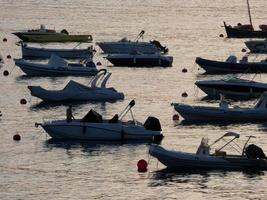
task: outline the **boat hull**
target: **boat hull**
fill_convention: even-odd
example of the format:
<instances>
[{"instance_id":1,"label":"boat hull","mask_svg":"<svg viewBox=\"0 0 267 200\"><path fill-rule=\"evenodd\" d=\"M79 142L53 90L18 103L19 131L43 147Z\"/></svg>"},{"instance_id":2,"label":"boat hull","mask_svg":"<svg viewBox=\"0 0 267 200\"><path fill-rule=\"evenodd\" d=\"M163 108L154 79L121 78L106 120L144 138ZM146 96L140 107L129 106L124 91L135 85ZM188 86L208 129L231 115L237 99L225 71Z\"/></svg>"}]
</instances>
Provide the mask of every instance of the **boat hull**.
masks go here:
<instances>
[{"instance_id":1,"label":"boat hull","mask_svg":"<svg viewBox=\"0 0 267 200\"><path fill-rule=\"evenodd\" d=\"M260 97L262 93L263 93L267 91L267 84L252 82L248 81L244 82L234 82L219 80L215 80L213 81L197 81L195 84L204 92L210 97L218 98L222 93L226 98L228 98L238 100L248 99Z\"/></svg>"},{"instance_id":2,"label":"boat hull","mask_svg":"<svg viewBox=\"0 0 267 200\"><path fill-rule=\"evenodd\" d=\"M63 90L53 91L46 90L38 86L28 86L31 92L31 95L39 98L46 102L51 102L72 101L114 101L119 100L124 98L124 94L119 92L116 92L110 89L104 88L106 89L100 89L102 88L80 91L79 90L73 91L67 91Z\"/></svg>"},{"instance_id":3,"label":"boat hull","mask_svg":"<svg viewBox=\"0 0 267 200\"><path fill-rule=\"evenodd\" d=\"M246 41L245 44L250 51L250 52L255 53L267 53L267 40L261 40L263 41L257 40L259 41L253 40L251 41Z\"/></svg>"},{"instance_id":4,"label":"boat hull","mask_svg":"<svg viewBox=\"0 0 267 200\"><path fill-rule=\"evenodd\" d=\"M181 152L167 150L157 145L151 145L149 152L149 154L156 158L169 169L174 170L230 170L228 171L235 170L267 170L267 164L266 160L262 159L249 159L245 157L237 156L225 156L227 157L219 156L207 156Z\"/></svg>"},{"instance_id":5,"label":"boat hull","mask_svg":"<svg viewBox=\"0 0 267 200\"><path fill-rule=\"evenodd\" d=\"M46 58L44 59L50 58L52 54L55 54L60 57L63 58L78 59L87 58L91 56L91 51L88 49L52 49L40 48L30 47L22 45L22 57L25 58L35 59Z\"/></svg>"},{"instance_id":6,"label":"boat hull","mask_svg":"<svg viewBox=\"0 0 267 200\"><path fill-rule=\"evenodd\" d=\"M238 109L228 108L225 109L216 107L211 107L191 106L183 104L174 104L174 107L177 112L183 117L185 121L200 122L228 122L232 123L237 122L248 122L263 121L267 121L267 112L263 110L257 109L242 108Z\"/></svg>"},{"instance_id":7,"label":"boat hull","mask_svg":"<svg viewBox=\"0 0 267 200\"><path fill-rule=\"evenodd\" d=\"M143 42L100 42L96 43L102 50L104 53L109 54L115 54L119 53L120 54L122 53L129 54L135 51L145 54L152 54L159 53L161 52L159 48L152 44Z\"/></svg>"},{"instance_id":8,"label":"boat hull","mask_svg":"<svg viewBox=\"0 0 267 200\"><path fill-rule=\"evenodd\" d=\"M58 34L35 34L21 33L17 32L19 33L12 33L14 34L18 37L24 42L46 43L49 42L92 42L92 36L90 35L76 35Z\"/></svg>"},{"instance_id":9,"label":"boat hull","mask_svg":"<svg viewBox=\"0 0 267 200\"><path fill-rule=\"evenodd\" d=\"M122 123L89 123L85 122L83 123L77 120L69 122L67 122L64 120L57 120L59 121L46 122L41 125L46 132L54 139L69 140L83 140L106 141L113 141L136 140L141 140L145 141L150 140L152 141L155 136L163 136L159 131L154 131L146 130L143 126L135 125L122 125Z\"/></svg>"},{"instance_id":10,"label":"boat hull","mask_svg":"<svg viewBox=\"0 0 267 200\"><path fill-rule=\"evenodd\" d=\"M30 63L17 59L19 60L15 60L15 63L26 75L31 76L92 76L96 75L98 71L96 68L84 67L55 67L57 66L51 67L47 67L47 65L43 64Z\"/></svg>"},{"instance_id":11,"label":"boat hull","mask_svg":"<svg viewBox=\"0 0 267 200\"><path fill-rule=\"evenodd\" d=\"M251 30L247 30L234 28L228 25L227 25L224 23L225 30L227 34L227 37L230 38L267 38L267 31L263 31L259 30L257 31Z\"/></svg>"},{"instance_id":12,"label":"boat hull","mask_svg":"<svg viewBox=\"0 0 267 200\"><path fill-rule=\"evenodd\" d=\"M266 62L262 63L258 62L259 63L235 63L216 61L205 59L198 57L197 57L195 62L206 71L207 74L218 74L237 73L259 73L257 72L267 73L267 64Z\"/></svg>"},{"instance_id":13,"label":"boat hull","mask_svg":"<svg viewBox=\"0 0 267 200\"><path fill-rule=\"evenodd\" d=\"M165 58L163 57L154 57L150 58L140 57L118 57L109 56L105 57L115 66L119 66L134 67L156 67L154 66L168 67L172 65L172 58L170 57Z\"/></svg>"}]
</instances>

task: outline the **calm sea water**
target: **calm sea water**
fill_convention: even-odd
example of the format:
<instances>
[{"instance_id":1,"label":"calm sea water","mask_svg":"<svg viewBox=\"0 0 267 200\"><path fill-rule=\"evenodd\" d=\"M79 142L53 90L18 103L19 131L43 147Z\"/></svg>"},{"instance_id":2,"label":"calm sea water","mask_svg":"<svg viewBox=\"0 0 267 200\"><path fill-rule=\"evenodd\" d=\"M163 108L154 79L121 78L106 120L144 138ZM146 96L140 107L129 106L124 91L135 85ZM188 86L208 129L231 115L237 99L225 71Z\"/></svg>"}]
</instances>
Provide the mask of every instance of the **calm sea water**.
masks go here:
<instances>
[{"instance_id":1,"label":"calm sea water","mask_svg":"<svg viewBox=\"0 0 267 200\"><path fill-rule=\"evenodd\" d=\"M141 30L146 30L145 39L157 39L170 48L169 54L174 56L174 67L168 68L141 69L106 67L107 63L98 53L94 61L101 61L104 67L113 73L109 85L125 93L126 99L115 103L87 103L73 106L75 117L82 117L91 107L108 118L120 112L132 98L137 101L134 109L135 117L140 121L145 121L147 116L152 115L160 119L165 137L162 146L172 149L195 152L202 136L207 136L213 140L227 131L235 131L241 133L240 143L244 141L248 135L256 135L254 142L267 151L266 124L242 124L222 126L206 125L174 125L172 118L174 112L170 102L184 102L192 104L208 104L200 100L205 94L196 89L194 82L199 79L220 78L222 76L201 76L194 62L196 56L223 60L230 54L243 55L240 50L244 47L243 40L231 40L218 37L220 33L226 34L221 26L224 20L231 24L248 22L245 0L143 0L107 0L103 1L91 0L48 0L44 1L26 0L22 1L0 0L0 52L5 57L10 54L14 58L21 57L20 47L15 45L17 38L10 33L26 29L36 28L41 24L60 30L65 28L71 33L93 34L94 41L111 40L118 40L126 36L133 40ZM0 199L216 199L267 199L267 176L264 172L253 174L242 172L211 172L188 174L190 173L166 173L158 170L165 168L154 159L150 160L148 173L141 174L136 171L136 164L139 159L148 159L148 146L144 144L62 144L51 144L47 141L49 137L42 131L34 127L34 123L47 119L64 118L66 106L62 105L39 107L37 99L31 98L27 86L32 85L40 85L47 88L62 88L71 78L27 78L20 76L24 73L15 67L10 76L0 76L0 108L3 114L0 124ZM253 20L256 26L266 22L266 14L267 4L266 0L251 1ZM4 70L12 71L14 65L13 60L5 59L5 65L0 69L1 75ZM16 132L22 136L21 142L15 142L11 139ZM73 78L84 84L89 82L88 78ZM262 75L255 78L266 83L267 75ZM28 104L22 106L19 102L21 98L27 98ZM189 98L182 98L181 94L186 91ZM182 73L182 68L187 68L189 73ZM253 101L240 103L249 106ZM2 42L3 37L8 39L7 43ZM66 44L67 48L75 44Z\"/></svg>"}]
</instances>

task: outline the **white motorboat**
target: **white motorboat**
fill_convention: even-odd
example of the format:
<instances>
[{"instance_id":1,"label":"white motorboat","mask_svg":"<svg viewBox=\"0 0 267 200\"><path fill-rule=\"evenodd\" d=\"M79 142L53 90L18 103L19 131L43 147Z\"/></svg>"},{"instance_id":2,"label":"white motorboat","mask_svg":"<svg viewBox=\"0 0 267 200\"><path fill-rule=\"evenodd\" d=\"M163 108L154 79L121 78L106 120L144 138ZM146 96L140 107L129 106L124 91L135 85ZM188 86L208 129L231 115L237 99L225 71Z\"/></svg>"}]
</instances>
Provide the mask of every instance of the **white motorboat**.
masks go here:
<instances>
[{"instance_id":1,"label":"white motorboat","mask_svg":"<svg viewBox=\"0 0 267 200\"><path fill-rule=\"evenodd\" d=\"M250 51L250 52L255 53L267 53L267 39L263 40L250 40L245 42L245 44Z\"/></svg>"},{"instance_id":2,"label":"white motorboat","mask_svg":"<svg viewBox=\"0 0 267 200\"><path fill-rule=\"evenodd\" d=\"M210 146L208 143L208 138L203 138L199 147L196 153L189 153L185 152L168 150L158 145L152 144L149 150L150 155L156 158L169 169L178 171L181 170L267 170L267 164L266 157L264 153L261 148L253 144L248 145L249 140L254 136L249 136L242 149L235 141L238 137L239 139L239 134L232 132L228 132L216 140ZM239 153L237 154L229 154L224 151L226 146L230 146ZM211 147L216 144L218 145L222 140L227 142L220 147L215 149L214 153L211 153Z\"/></svg>"},{"instance_id":3,"label":"white motorboat","mask_svg":"<svg viewBox=\"0 0 267 200\"><path fill-rule=\"evenodd\" d=\"M101 69L91 82L89 86L83 85L72 80L70 80L66 86L61 90L47 90L39 86L28 86L28 88L31 92L31 95L39 98L47 102L71 101L113 101L125 98L124 97L124 94L118 91L113 88L106 88L106 84L112 73L107 73L105 69Z\"/></svg>"},{"instance_id":4,"label":"white motorboat","mask_svg":"<svg viewBox=\"0 0 267 200\"><path fill-rule=\"evenodd\" d=\"M38 59L43 59L50 58L52 54L54 54L62 58L77 59L84 59L89 58L93 56L93 50L91 47L80 49L76 48L70 49L48 48L44 48L32 47L28 46L26 43L22 43L20 44L22 52L22 56L23 58Z\"/></svg>"},{"instance_id":5,"label":"white motorboat","mask_svg":"<svg viewBox=\"0 0 267 200\"><path fill-rule=\"evenodd\" d=\"M177 112L187 121L202 122L244 122L267 121L267 94L266 92L261 95L261 97L253 108L242 108L237 106L231 107L229 106L227 101L223 98L221 98L220 105L219 107L203 106L193 106L185 104L177 103L172 104Z\"/></svg>"},{"instance_id":6,"label":"white motorboat","mask_svg":"<svg viewBox=\"0 0 267 200\"><path fill-rule=\"evenodd\" d=\"M142 54L139 52L133 52L130 54L110 54L105 57L108 61L110 61L114 66L118 66L137 67L152 67L156 66L167 67L171 66L173 61L173 57L171 56L166 56L159 54Z\"/></svg>"},{"instance_id":7,"label":"white motorboat","mask_svg":"<svg viewBox=\"0 0 267 200\"><path fill-rule=\"evenodd\" d=\"M239 100L254 98L260 97L261 94L267 91L267 84L265 83L256 82L251 80L247 80L235 77L236 76L229 76L224 79L218 80L206 80L196 81L195 84L196 85L204 92L210 97L215 97L215 98L219 97L220 94L224 95L226 98L235 99L241 99Z\"/></svg>"},{"instance_id":8,"label":"white motorboat","mask_svg":"<svg viewBox=\"0 0 267 200\"><path fill-rule=\"evenodd\" d=\"M137 37L135 41L131 41L126 38L124 38L118 41L108 42L97 42L96 44L102 49L104 53L109 54L118 54L116 53L123 54L128 54L132 52L132 51L136 51L140 52L144 54L167 53L168 51L168 49L160 44L160 42L153 40L149 42L140 42L139 39L144 36L144 31L141 31L139 35Z\"/></svg>"},{"instance_id":9,"label":"white motorboat","mask_svg":"<svg viewBox=\"0 0 267 200\"><path fill-rule=\"evenodd\" d=\"M16 65L26 74L30 76L91 76L96 75L98 71L96 67L96 66L91 59L87 59L84 63L69 63L63 59L59 57L54 54L53 53L48 62L49 63L38 63L27 61L23 59L14 59Z\"/></svg>"},{"instance_id":10,"label":"white motorboat","mask_svg":"<svg viewBox=\"0 0 267 200\"><path fill-rule=\"evenodd\" d=\"M133 114L131 108L135 105L135 101L131 101L129 105L125 108L123 112L119 115L116 114L112 119L102 119L101 115L92 110L91 110L81 119L71 120L73 121L61 120L49 121L41 123L36 123L37 128L40 125L53 139L70 140L83 140L106 141L128 141L132 140L145 141L161 141L163 137L161 131L161 127L160 123L158 119L153 117L149 117L144 124L138 122L134 119ZM128 121L122 121L123 117L128 113L129 110L134 120Z\"/></svg>"}]
</instances>

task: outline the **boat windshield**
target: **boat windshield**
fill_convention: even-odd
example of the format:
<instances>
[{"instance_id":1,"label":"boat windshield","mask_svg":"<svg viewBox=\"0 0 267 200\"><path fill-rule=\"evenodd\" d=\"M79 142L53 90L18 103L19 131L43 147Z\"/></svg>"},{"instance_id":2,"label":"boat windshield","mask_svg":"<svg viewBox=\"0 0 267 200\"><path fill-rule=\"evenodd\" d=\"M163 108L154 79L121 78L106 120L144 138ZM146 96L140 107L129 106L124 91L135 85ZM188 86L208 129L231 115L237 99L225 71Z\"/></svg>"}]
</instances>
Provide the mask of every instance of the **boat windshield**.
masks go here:
<instances>
[{"instance_id":1,"label":"boat windshield","mask_svg":"<svg viewBox=\"0 0 267 200\"><path fill-rule=\"evenodd\" d=\"M199 146L197 150L196 154L201 155L209 155L210 153L210 146L208 144L208 139L207 137L203 137Z\"/></svg>"},{"instance_id":2,"label":"boat windshield","mask_svg":"<svg viewBox=\"0 0 267 200\"><path fill-rule=\"evenodd\" d=\"M226 82L251 82L251 80L248 80L242 79L234 75L228 75L228 77L227 75L225 79L222 79Z\"/></svg>"}]
</instances>

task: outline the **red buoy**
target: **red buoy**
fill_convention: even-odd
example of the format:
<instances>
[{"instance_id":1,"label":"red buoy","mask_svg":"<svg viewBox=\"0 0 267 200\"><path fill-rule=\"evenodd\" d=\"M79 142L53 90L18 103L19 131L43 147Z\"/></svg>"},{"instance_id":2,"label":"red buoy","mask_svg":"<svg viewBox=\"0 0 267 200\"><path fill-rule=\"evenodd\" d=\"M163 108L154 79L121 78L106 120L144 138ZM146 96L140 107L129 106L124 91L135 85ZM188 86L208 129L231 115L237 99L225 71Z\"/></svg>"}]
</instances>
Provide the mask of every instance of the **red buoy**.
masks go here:
<instances>
[{"instance_id":1,"label":"red buoy","mask_svg":"<svg viewBox=\"0 0 267 200\"><path fill-rule=\"evenodd\" d=\"M186 67L185 69L184 67L182 70L183 73L186 73L187 71Z\"/></svg>"},{"instance_id":2,"label":"red buoy","mask_svg":"<svg viewBox=\"0 0 267 200\"><path fill-rule=\"evenodd\" d=\"M7 42L7 39L5 38L3 38L3 42Z\"/></svg>"},{"instance_id":3,"label":"red buoy","mask_svg":"<svg viewBox=\"0 0 267 200\"><path fill-rule=\"evenodd\" d=\"M16 141L20 141L21 140L21 136L19 134L15 134L13 137L13 140Z\"/></svg>"},{"instance_id":4,"label":"red buoy","mask_svg":"<svg viewBox=\"0 0 267 200\"><path fill-rule=\"evenodd\" d=\"M11 55L7 55L7 59L11 59Z\"/></svg>"},{"instance_id":5,"label":"red buoy","mask_svg":"<svg viewBox=\"0 0 267 200\"><path fill-rule=\"evenodd\" d=\"M174 121L178 121L179 119L179 115L178 114L174 114L173 117L173 118Z\"/></svg>"},{"instance_id":6,"label":"red buoy","mask_svg":"<svg viewBox=\"0 0 267 200\"><path fill-rule=\"evenodd\" d=\"M101 62L97 62L98 67L99 65L103 65L102 64Z\"/></svg>"},{"instance_id":7,"label":"red buoy","mask_svg":"<svg viewBox=\"0 0 267 200\"><path fill-rule=\"evenodd\" d=\"M245 52L246 52L246 49L244 48L240 51Z\"/></svg>"},{"instance_id":8,"label":"red buoy","mask_svg":"<svg viewBox=\"0 0 267 200\"><path fill-rule=\"evenodd\" d=\"M20 102L20 104L26 104L27 103L26 99L21 99Z\"/></svg>"},{"instance_id":9,"label":"red buoy","mask_svg":"<svg viewBox=\"0 0 267 200\"><path fill-rule=\"evenodd\" d=\"M8 76L9 74L9 73L6 69L3 73L4 76Z\"/></svg>"},{"instance_id":10,"label":"red buoy","mask_svg":"<svg viewBox=\"0 0 267 200\"><path fill-rule=\"evenodd\" d=\"M218 35L221 37L224 37L224 35L222 34Z\"/></svg>"},{"instance_id":11,"label":"red buoy","mask_svg":"<svg viewBox=\"0 0 267 200\"><path fill-rule=\"evenodd\" d=\"M184 98L188 97L188 94L185 92L183 92L182 95L182 97L186 97Z\"/></svg>"},{"instance_id":12,"label":"red buoy","mask_svg":"<svg viewBox=\"0 0 267 200\"><path fill-rule=\"evenodd\" d=\"M148 164L146 160L142 159L140 160L139 160L137 164L138 172L147 172L147 168Z\"/></svg>"}]
</instances>

